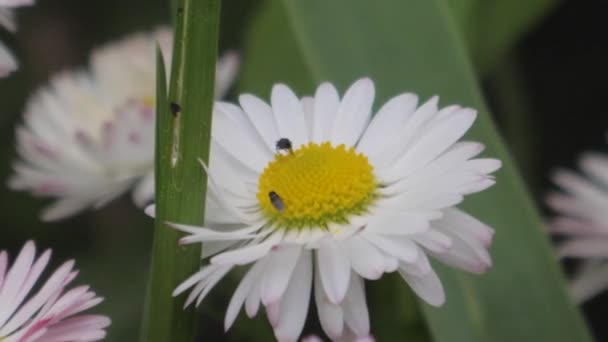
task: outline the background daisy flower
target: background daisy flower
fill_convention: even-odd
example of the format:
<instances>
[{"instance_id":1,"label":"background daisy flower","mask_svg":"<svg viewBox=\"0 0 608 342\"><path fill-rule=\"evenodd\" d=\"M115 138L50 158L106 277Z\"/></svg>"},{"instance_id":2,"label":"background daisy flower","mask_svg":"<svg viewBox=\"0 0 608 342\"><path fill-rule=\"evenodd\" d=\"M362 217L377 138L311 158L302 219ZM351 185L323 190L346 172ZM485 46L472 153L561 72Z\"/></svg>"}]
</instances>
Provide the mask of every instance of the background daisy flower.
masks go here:
<instances>
[{"instance_id":1,"label":"background daisy flower","mask_svg":"<svg viewBox=\"0 0 608 342\"><path fill-rule=\"evenodd\" d=\"M252 95L240 95L239 106L227 103L216 103L213 124L205 227L170 224L188 235L181 239L181 244L204 243L202 259L209 259L209 263L175 289L174 296L190 290L186 305L199 304L216 284L235 267L245 265L250 267L233 294L225 316L225 328L229 330L243 305L249 318L256 315L262 303L278 341L294 341L299 337L307 315L310 295L314 294L321 325L329 337L336 340L347 330L360 337L369 336L369 319L363 281L379 279L384 273L398 272L423 301L435 306L444 304L444 292L441 283L429 262L429 255L449 265L474 273L482 273L492 265L488 249L494 230L455 207L466 195L484 190L495 183L491 174L502 164L496 159L472 159L483 150L483 145L473 142L458 142L475 121L476 111L455 105L438 110L438 98L434 97L419 107L416 95L402 94L391 99L371 118L375 92L372 80L365 78L354 83L341 98L333 85L326 83L319 86L314 96L299 99L288 87L280 84L273 87L269 105Z\"/></svg>"},{"instance_id":2,"label":"background daisy flower","mask_svg":"<svg viewBox=\"0 0 608 342\"><path fill-rule=\"evenodd\" d=\"M571 291L576 301L582 303L608 288L608 156L595 153L588 153L580 159L580 168L585 174L581 175L565 170L559 170L554 175L553 180L563 191L550 194L547 199L547 204L559 214L549 225L549 230L554 234L568 237L558 248L559 256L578 258L584 261L571 283Z\"/></svg>"},{"instance_id":3,"label":"background daisy flower","mask_svg":"<svg viewBox=\"0 0 608 342\"><path fill-rule=\"evenodd\" d=\"M13 166L15 173L8 182L13 190L29 191L36 196L54 197L58 200L42 212L42 220L57 220L76 213L88 207L98 208L133 188L133 200L140 206L151 200L154 193L154 134L155 48L157 40L166 52L172 44L171 32L165 28L150 34L137 34L94 51L90 63L90 71L67 72L54 77L48 86L38 91L27 104L23 125L16 129L17 149L20 159ZM216 94L223 95L235 76L238 62L236 55L230 54L218 61Z\"/></svg>"},{"instance_id":4,"label":"background daisy flower","mask_svg":"<svg viewBox=\"0 0 608 342\"><path fill-rule=\"evenodd\" d=\"M35 0L0 0L0 25L11 32L16 31L17 27L15 17L14 8L16 7L33 5ZM0 77L5 77L18 68L18 63L10 51L2 41L0 41Z\"/></svg>"},{"instance_id":5,"label":"background daisy flower","mask_svg":"<svg viewBox=\"0 0 608 342\"><path fill-rule=\"evenodd\" d=\"M78 273L73 267L75 262L71 260L66 262L53 272L46 282L38 282L51 257L51 250L47 250L36 259L36 249L33 242L29 241L24 246L12 265L8 265L8 255L6 251L0 251L0 341L9 342L80 341L85 342L102 340L106 335L105 328L110 325L110 319L105 316L80 314L98 304L104 300L90 290L88 286L80 286L67 290L66 287L74 280ZM34 287L39 290L33 292Z\"/></svg>"}]
</instances>

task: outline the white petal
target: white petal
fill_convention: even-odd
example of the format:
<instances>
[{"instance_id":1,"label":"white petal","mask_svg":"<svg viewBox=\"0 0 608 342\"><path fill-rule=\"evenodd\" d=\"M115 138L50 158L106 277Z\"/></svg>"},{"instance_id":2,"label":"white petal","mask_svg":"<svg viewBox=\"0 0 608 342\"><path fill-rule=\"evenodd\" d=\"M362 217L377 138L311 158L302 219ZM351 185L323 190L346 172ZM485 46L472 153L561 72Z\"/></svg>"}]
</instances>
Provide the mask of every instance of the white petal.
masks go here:
<instances>
[{"instance_id":1,"label":"white petal","mask_svg":"<svg viewBox=\"0 0 608 342\"><path fill-rule=\"evenodd\" d=\"M0 0L0 6L5 7L13 7L26 6L33 5L35 1L33 0Z\"/></svg>"},{"instance_id":2,"label":"white petal","mask_svg":"<svg viewBox=\"0 0 608 342\"><path fill-rule=\"evenodd\" d=\"M421 245L428 250L436 253L440 253L448 251L452 247L453 243L452 239L448 236L439 231L431 229L429 231L419 234L414 237L415 241Z\"/></svg>"},{"instance_id":3,"label":"white petal","mask_svg":"<svg viewBox=\"0 0 608 342\"><path fill-rule=\"evenodd\" d=\"M313 137L313 125L314 98L309 96L301 98L301 104L304 112L306 125L307 137L307 141L312 141Z\"/></svg>"},{"instance_id":4,"label":"white petal","mask_svg":"<svg viewBox=\"0 0 608 342\"><path fill-rule=\"evenodd\" d=\"M333 339L336 339L342 335L344 326L343 314L342 307L338 304L333 304L327 296L321 282L321 278L319 272L319 267L315 267L315 301L317 308L320 323L323 329L328 336Z\"/></svg>"},{"instance_id":5,"label":"white petal","mask_svg":"<svg viewBox=\"0 0 608 342\"><path fill-rule=\"evenodd\" d=\"M265 305L278 301L283 295L286 290L300 256L302 249L300 246L278 246L275 250L271 251L268 257L268 263L262 279L261 294L262 303Z\"/></svg>"},{"instance_id":6,"label":"white petal","mask_svg":"<svg viewBox=\"0 0 608 342\"><path fill-rule=\"evenodd\" d=\"M366 234L365 237L368 241L375 245L381 252L392 256L402 261L409 262L413 262L417 260L419 252L419 250L410 238L404 237L386 237L376 234Z\"/></svg>"},{"instance_id":7,"label":"white petal","mask_svg":"<svg viewBox=\"0 0 608 342\"><path fill-rule=\"evenodd\" d=\"M349 328L358 336L365 336L369 335L370 327L369 317L364 288L364 280L355 275L351 275L351 279L348 291L343 304L344 314L344 319Z\"/></svg>"},{"instance_id":8,"label":"white petal","mask_svg":"<svg viewBox=\"0 0 608 342\"><path fill-rule=\"evenodd\" d=\"M2 288L8 264L8 255L6 251L0 251L0 291Z\"/></svg>"},{"instance_id":9,"label":"white petal","mask_svg":"<svg viewBox=\"0 0 608 342\"><path fill-rule=\"evenodd\" d=\"M213 140L223 147L225 151L232 154L234 157L252 170L262 170L268 161L272 156L271 152L263 141L256 133L256 131L240 108L229 103L217 102L214 107L213 127L212 134Z\"/></svg>"},{"instance_id":10,"label":"white petal","mask_svg":"<svg viewBox=\"0 0 608 342\"><path fill-rule=\"evenodd\" d=\"M228 90L232 84L238 73L239 65L239 57L237 53L232 52L228 52L221 56L218 60L216 66L215 89L215 99L219 99L223 98Z\"/></svg>"},{"instance_id":11,"label":"white petal","mask_svg":"<svg viewBox=\"0 0 608 342\"><path fill-rule=\"evenodd\" d=\"M249 118L250 121L257 130L260 137L264 140L271 151L274 151L276 142L279 138L277 126L273 116L272 108L267 104L265 102L254 96L249 94L244 94L239 97L239 103Z\"/></svg>"},{"instance_id":12,"label":"white petal","mask_svg":"<svg viewBox=\"0 0 608 342\"><path fill-rule=\"evenodd\" d=\"M406 93L395 97L386 102L374 117L361 138L357 146L357 151L369 156L371 156L380 151L390 143L399 132L405 122L415 111L418 99L415 94Z\"/></svg>"},{"instance_id":13,"label":"white petal","mask_svg":"<svg viewBox=\"0 0 608 342\"><path fill-rule=\"evenodd\" d=\"M308 142L307 135L305 130L306 124L303 109L299 99L296 96L288 87L282 84L278 84L273 87L271 95L271 102L274 115L277 125L280 138L287 138L291 140L294 148L296 149L303 144Z\"/></svg>"},{"instance_id":14,"label":"white petal","mask_svg":"<svg viewBox=\"0 0 608 342\"><path fill-rule=\"evenodd\" d=\"M400 268L399 273L402 277L410 286L415 293L422 299L429 304L437 307L442 306L445 301L445 294L441 282L433 269L424 276L416 276L409 273Z\"/></svg>"},{"instance_id":15,"label":"white petal","mask_svg":"<svg viewBox=\"0 0 608 342\"><path fill-rule=\"evenodd\" d=\"M371 217L367 225L366 230L372 233L378 234L397 235L409 235L423 232L429 229L429 221L427 218L415 215L411 213L404 212L394 213L388 213L380 212Z\"/></svg>"},{"instance_id":16,"label":"white petal","mask_svg":"<svg viewBox=\"0 0 608 342\"><path fill-rule=\"evenodd\" d=\"M283 233L284 232L280 231L273 234L264 241L258 244L254 244L244 247L219 254L210 259L210 263L219 265L223 264L244 265L255 261L267 255L272 247L277 245L282 237Z\"/></svg>"},{"instance_id":17,"label":"white petal","mask_svg":"<svg viewBox=\"0 0 608 342\"><path fill-rule=\"evenodd\" d=\"M403 155L397 160L389 171L384 172L379 176L386 181L394 181L402 178L410 174L418 168L422 167L442 153L452 145L466 133L473 123L476 117L476 111L469 109L464 109L447 118L442 122L438 124L423 136Z\"/></svg>"},{"instance_id":18,"label":"white petal","mask_svg":"<svg viewBox=\"0 0 608 342\"><path fill-rule=\"evenodd\" d=\"M325 82L318 87L315 94L313 114L313 141L318 143L330 140L333 125L340 102L338 93L335 87L330 83Z\"/></svg>"},{"instance_id":19,"label":"white petal","mask_svg":"<svg viewBox=\"0 0 608 342\"><path fill-rule=\"evenodd\" d=\"M0 40L0 77L5 77L7 76L18 68L18 65L16 60L12 54L8 49L4 43Z\"/></svg>"},{"instance_id":20,"label":"white petal","mask_svg":"<svg viewBox=\"0 0 608 342\"><path fill-rule=\"evenodd\" d=\"M358 274L367 279L375 280L380 278L384 272L385 264L383 255L371 244L362 238L356 236L350 238L346 244L346 248L349 254L349 257L351 261L352 267ZM350 278L354 278L352 274Z\"/></svg>"},{"instance_id":21,"label":"white petal","mask_svg":"<svg viewBox=\"0 0 608 342\"><path fill-rule=\"evenodd\" d=\"M364 78L355 82L346 92L340 104L332 127L331 142L335 145L345 144L347 147L354 146L367 126L371 117L371 111L375 94L374 83L368 78Z\"/></svg>"},{"instance_id":22,"label":"white petal","mask_svg":"<svg viewBox=\"0 0 608 342\"><path fill-rule=\"evenodd\" d=\"M580 164L582 169L593 178L604 184L608 184L608 173L605 171L608 170L608 158L604 155L596 153L586 153L581 157Z\"/></svg>"},{"instance_id":23,"label":"white petal","mask_svg":"<svg viewBox=\"0 0 608 342\"><path fill-rule=\"evenodd\" d=\"M153 201L155 192L155 183L154 172L150 172L141 179L135 187L132 197L135 204L140 208Z\"/></svg>"},{"instance_id":24,"label":"white petal","mask_svg":"<svg viewBox=\"0 0 608 342\"><path fill-rule=\"evenodd\" d=\"M15 32L17 27L15 20L15 14L13 10L12 9L4 8L0 8L0 25L6 28L8 31Z\"/></svg>"},{"instance_id":25,"label":"white petal","mask_svg":"<svg viewBox=\"0 0 608 342\"><path fill-rule=\"evenodd\" d=\"M91 204L91 203L81 198L66 198L57 201L50 206L44 209L41 215L41 220L46 222L50 222L54 221L59 220L72 215L82 210Z\"/></svg>"},{"instance_id":26,"label":"white petal","mask_svg":"<svg viewBox=\"0 0 608 342\"><path fill-rule=\"evenodd\" d=\"M301 333L305 323L309 305L313 271L312 266L312 256L310 251L304 251L299 259L295 269L294 274L285 293L281 301L280 311L280 315L278 323L274 328L274 334L278 341L296 341Z\"/></svg>"},{"instance_id":27,"label":"white petal","mask_svg":"<svg viewBox=\"0 0 608 342\"><path fill-rule=\"evenodd\" d=\"M574 257L581 258L600 257L604 258L608 256L608 239L582 238L573 238L563 243L558 249L559 253L561 257Z\"/></svg>"},{"instance_id":28,"label":"white petal","mask_svg":"<svg viewBox=\"0 0 608 342\"><path fill-rule=\"evenodd\" d=\"M15 303L16 297L23 285L31 268L34 261L36 248L32 241L28 241L23 247L6 276L4 284L0 292L0 301L3 305L0 308L0 327L3 326L6 321L12 314L16 310L19 303Z\"/></svg>"},{"instance_id":29,"label":"white petal","mask_svg":"<svg viewBox=\"0 0 608 342\"><path fill-rule=\"evenodd\" d=\"M226 311L224 326L225 331L228 331L234 322L247 297L256 283L262 275L260 271L261 263L256 263L247 273L243 278L239 284L233 295Z\"/></svg>"},{"instance_id":30,"label":"white petal","mask_svg":"<svg viewBox=\"0 0 608 342\"><path fill-rule=\"evenodd\" d=\"M437 114L438 97L434 96L418 108L407 120L404 126L400 129L400 133L396 136L399 138L391 142L391 144L386 146L384 150L376 154L370 156L372 159L375 167L379 169L383 169L391 167L394 163L396 159L409 149L412 142L415 141L422 129L420 128Z\"/></svg>"},{"instance_id":31,"label":"white petal","mask_svg":"<svg viewBox=\"0 0 608 342\"><path fill-rule=\"evenodd\" d=\"M570 289L575 301L579 304L581 304L608 288L608 264L604 263L602 265L596 266L584 271L573 279L570 285Z\"/></svg>"},{"instance_id":32,"label":"white petal","mask_svg":"<svg viewBox=\"0 0 608 342\"><path fill-rule=\"evenodd\" d=\"M343 246L330 238L328 238L322 241L317 253L317 263L322 284L330 302L337 304L341 303L346 293L350 276L350 263Z\"/></svg>"}]
</instances>

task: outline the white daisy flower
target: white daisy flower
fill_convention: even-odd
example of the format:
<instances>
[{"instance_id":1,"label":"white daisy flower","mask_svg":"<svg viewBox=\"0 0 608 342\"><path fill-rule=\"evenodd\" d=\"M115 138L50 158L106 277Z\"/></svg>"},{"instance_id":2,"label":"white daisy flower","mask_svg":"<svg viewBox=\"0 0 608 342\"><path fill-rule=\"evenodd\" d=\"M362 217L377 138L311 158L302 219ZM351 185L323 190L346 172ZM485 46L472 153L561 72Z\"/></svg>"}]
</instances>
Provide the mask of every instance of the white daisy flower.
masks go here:
<instances>
[{"instance_id":1,"label":"white daisy flower","mask_svg":"<svg viewBox=\"0 0 608 342\"><path fill-rule=\"evenodd\" d=\"M248 316L253 318L262 303L278 341L295 341L299 337L307 315L310 295L314 294L321 325L329 337L337 339L348 331L359 337L368 336L370 326L363 279L378 280L384 273L397 272L425 302L438 307L444 303L444 290L427 257L431 255L449 265L474 273L482 273L492 264L488 250L494 230L455 207L468 194L481 191L496 183L491 175L501 164L497 159L472 159L483 150L483 145L473 142L458 142L477 118L475 110L454 105L438 110L438 98L434 97L419 107L416 94L402 94L391 99L371 118L375 92L372 80L365 78L354 83L341 98L333 85L324 82L313 96L300 99L285 85L273 86L270 105L251 95L239 96L240 106L224 103L216 104L214 117L205 228L172 223L175 228L190 234L180 240L182 244L203 243L203 259L210 258L209 263L181 284L173 294L178 295L192 288L185 304L200 303L216 283L237 266L248 265L249 269L234 293L225 317L225 329L230 328L243 305Z\"/></svg>"},{"instance_id":2,"label":"white daisy flower","mask_svg":"<svg viewBox=\"0 0 608 342\"><path fill-rule=\"evenodd\" d=\"M570 171L562 170L557 171L553 178L554 182L565 191L551 194L547 197L547 204L560 215L549 224L550 232L568 237L558 248L559 257L583 258L584 262L571 283L571 291L575 300L580 304L608 288L608 156L595 153L588 153L581 158L580 166L585 175L579 175Z\"/></svg>"},{"instance_id":3,"label":"white daisy flower","mask_svg":"<svg viewBox=\"0 0 608 342\"><path fill-rule=\"evenodd\" d=\"M14 8L16 7L33 5L35 0L0 0L0 26L2 26L6 29L12 32L16 31L17 27L15 19ZM5 77L14 71L18 68L18 64L15 58L10 51L2 41L0 41L0 77Z\"/></svg>"},{"instance_id":4,"label":"white daisy flower","mask_svg":"<svg viewBox=\"0 0 608 342\"><path fill-rule=\"evenodd\" d=\"M62 265L43 283L36 284L49 261L51 256L51 250L47 250L37 259L35 258L36 250L34 243L30 240L24 246L12 265L8 267L8 254L4 251L0 251L0 342L44 342L77 341L81 342L96 341L103 339L106 335L105 328L110 325L110 320L107 316L82 314L80 313L99 304L104 299L99 297L86 286L80 286L69 290L65 288L77 277L78 271L73 268L74 264L73 260L67 262ZM32 291L35 286L38 290Z\"/></svg>"},{"instance_id":5,"label":"white daisy flower","mask_svg":"<svg viewBox=\"0 0 608 342\"><path fill-rule=\"evenodd\" d=\"M135 203L141 206L152 199L154 192L154 141L155 47L158 40L163 47L171 47L171 31L162 29L150 34L139 34L106 46L94 52L91 59L91 70L64 73L52 78L50 86L42 89L28 102L23 126L17 128L17 151L21 159L14 164L15 175L9 180L9 186L15 190L29 191L38 196L59 198L56 202L42 213L42 220L57 220L76 213L88 207L98 208L132 188ZM237 55L229 54L218 62L216 92L218 96L223 95L235 76L238 62Z\"/></svg>"}]
</instances>

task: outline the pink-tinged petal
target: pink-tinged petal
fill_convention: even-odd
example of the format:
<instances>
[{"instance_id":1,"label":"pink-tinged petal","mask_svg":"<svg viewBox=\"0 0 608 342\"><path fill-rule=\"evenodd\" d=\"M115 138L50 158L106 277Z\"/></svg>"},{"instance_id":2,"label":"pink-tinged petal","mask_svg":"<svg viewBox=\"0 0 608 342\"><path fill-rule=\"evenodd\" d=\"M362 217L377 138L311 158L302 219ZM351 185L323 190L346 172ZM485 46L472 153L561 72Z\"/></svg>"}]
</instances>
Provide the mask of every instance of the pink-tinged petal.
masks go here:
<instances>
[{"instance_id":1,"label":"pink-tinged petal","mask_svg":"<svg viewBox=\"0 0 608 342\"><path fill-rule=\"evenodd\" d=\"M576 303L581 304L592 298L605 290L608 286L608 264L603 263L598 265L584 265L582 271L579 272L570 283L570 291Z\"/></svg>"},{"instance_id":2,"label":"pink-tinged petal","mask_svg":"<svg viewBox=\"0 0 608 342\"><path fill-rule=\"evenodd\" d=\"M343 304L344 316L345 322L355 335L360 337L369 336L370 328L369 314L366 301L364 286L364 280L361 278L353 274L350 282L348 291Z\"/></svg>"},{"instance_id":3,"label":"pink-tinged petal","mask_svg":"<svg viewBox=\"0 0 608 342\"><path fill-rule=\"evenodd\" d=\"M302 249L300 246L279 246L268 254L268 263L261 281L261 299L263 304L267 305L279 300L283 295L287 288L300 256Z\"/></svg>"},{"instance_id":4,"label":"pink-tinged petal","mask_svg":"<svg viewBox=\"0 0 608 342\"><path fill-rule=\"evenodd\" d=\"M562 257L593 258L606 258L608 255L608 239L584 238L574 238L565 242L560 246L558 248L559 255Z\"/></svg>"},{"instance_id":5,"label":"pink-tinged petal","mask_svg":"<svg viewBox=\"0 0 608 342\"><path fill-rule=\"evenodd\" d=\"M352 267L354 271L366 279L375 280L380 278L384 272L385 266L384 256L380 253L376 247L360 237L353 237L345 244L348 252Z\"/></svg>"},{"instance_id":6,"label":"pink-tinged petal","mask_svg":"<svg viewBox=\"0 0 608 342\"><path fill-rule=\"evenodd\" d=\"M321 280L318 267L315 268L314 285L315 300L320 323L324 331L330 338L335 339L341 336L343 332L344 326L343 311L341 305L331 303L324 290Z\"/></svg>"},{"instance_id":7,"label":"pink-tinged petal","mask_svg":"<svg viewBox=\"0 0 608 342\"><path fill-rule=\"evenodd\" d=\"M100 303L104 299L96 296L94 292L90 291L88 286L82 286L68 290L64 289L76 276L78 272L73 270L74 261L68 261L61 266L43 283L35 294L30 293L32 289L38 287L36 284L49 262L51 251L47 249L35 262L35 247L33 242L29 241L25 245L8 273L1 291L2 297L12 293L12 302L0 297L0 314L4 315L8 314L8 320L4 319L0 322L0 334L7 342L14 341L43 341L47 342L82 341L92 341L101 339L105 334L104 328L110 324L109 319L103 316L78 316L77 314ZM7 253L0 251L0 268L6 268ZM23 298L29 298L26 302L22 304ZM4 275L5 270L1 270L0 274ZM11 287L3 286L10 283ZM21 275L25 272L25 278ZM6 303L13 303L5 306Z\"/></svg>"},{"instance_id":8,"label":"pink-tinged petal","mask_svg":"<svg viewBox=\"0 0 608 342\"><path fill-rule=\"evenodd\" d=\"M17 295L21 290L24 282L31 269L35 256L36 249L33 241L28 241L24 246L6 276L4 284L0 293L0 303L4 304L0 308L0 326L3 326L9 317L16 311L19 303L16 303Z\"/></svg>"},{"instance_id":9,"label":"pink-tinged petal","mask_svg":"<svg viewBox=\"0 0 608 342\"><path fill-rule=\"evenodd\" d=\"M349 282L351 265L343 246L329 238L322 241L317 253L317 263L322 285L330 301L335 304L341 303L347 291Z\"/></svg>"},{"instance_id":10,"label":"pink-tinged petal","mask_svg":"<svg viewBox=\"0 0 608 342\"><path fill-rule=\"evenodd\" d=\"M399 273L402 277L410 286L415 293L422 299L429 304L437 307L442 306L445 301L445 294L441 282L434 271L432 270L425 275L421 276L417 276L409 273L402 268L400 268Z\"/></svg>"},{"instance_id":11,"label":"pink-tinged petal","mask_svg":"<svg viewBox=\"0 0 608 342\"><path fill-rule=\"evenodd\" d=\"M305 250L300 257L295 268L293 276L285 293L280 302L279 316L277 324L273 325L275 336L279 342L283 342L296 341L302 331L307 316L311 290L313 273L312 258L311 252Z\"/></svg>"}]
</instances>

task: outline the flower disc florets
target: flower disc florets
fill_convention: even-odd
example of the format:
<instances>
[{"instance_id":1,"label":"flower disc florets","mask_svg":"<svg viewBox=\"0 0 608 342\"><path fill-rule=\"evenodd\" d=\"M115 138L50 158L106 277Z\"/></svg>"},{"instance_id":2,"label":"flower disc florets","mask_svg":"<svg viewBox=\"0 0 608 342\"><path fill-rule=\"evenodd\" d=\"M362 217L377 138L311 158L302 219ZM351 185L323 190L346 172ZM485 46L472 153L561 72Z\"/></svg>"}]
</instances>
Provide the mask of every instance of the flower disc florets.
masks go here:
<instances>
[{"instance_id":1,"label":"flower disc florets","mask_svg":"<svg viewBox=\"0 0 608 342\"><path fill-rule=\"evenodd\" d=\"M373 172L373 168L365 155L359 153L352 147L347 149L344 145L333 146L328 142L320 144L310 143L284 153L277 153L275 158L266 167L260 177L257 198L264 214L277 225L284 228L325 227L332 222L348 222L348 216L363 212L373 199L377 185Z\"/></svg>"}]
</instances>

